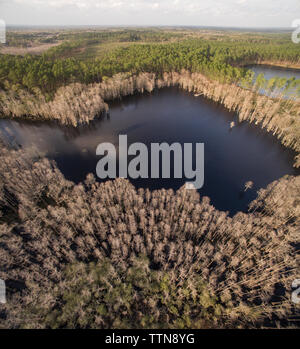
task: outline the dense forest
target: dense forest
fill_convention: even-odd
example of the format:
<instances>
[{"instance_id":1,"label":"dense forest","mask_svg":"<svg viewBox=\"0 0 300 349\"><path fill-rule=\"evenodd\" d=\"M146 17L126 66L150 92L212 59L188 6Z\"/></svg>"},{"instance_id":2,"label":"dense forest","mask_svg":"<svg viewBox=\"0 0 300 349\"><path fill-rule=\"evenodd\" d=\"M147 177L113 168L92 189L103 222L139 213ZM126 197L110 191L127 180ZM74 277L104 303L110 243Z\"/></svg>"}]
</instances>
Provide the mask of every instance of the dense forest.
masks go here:
<instances>
[{"instance_id":1,"label":"dense forest","mask_svg":"<svg viewBox=\"0 0 300 349\"><path fill-rule=\"evenodd\" d=\"M8 289L8 302L1 306L0 328L239 328L291 326L297 319L297 306L290 302L291 285L298 272L297 253L299 218L300 177L284 177L260 191L248 214L238 213L232 218L214 208L207 197L200 198L196 191L181 189L175 193L171 190L150 191L142 189L136 190L125 178L99 184L91 174L79 185L66 181L54 164L38 157L37 153L8 149L2 146L0 154L0 236L0 278L6 280Z\"/></svg>"},{"instance_id":2,"label":"dense forest","mask_svg":"<svg viewBox=\"0 0 300 349\"><path fill-rule=\"evenodd\" d=\"M297 46L288 42L272 44L272 40L267 46L264 42L239 41L235 42L229 41L201 40L193 38L172 42L175 38L170 34L144 33L134 32L98 33L83 33L76 39L65 41L58 46L51 48L41 55L27 55L23 56L7 55L0 55L0 87L5 90L11 89L16 91L23 89L33 92L38 88L48 99L52 98L55 92L60 87L75 82L86 83L100 82L120 72L131 72L137 74L143 72L152 72L158 74L173 71L179 72L184 69L194 72L200 72L209 78L216 79L221 82L237 83L244 79L248 84L253 83L253 73L242 66L252 63L273 61L295 65L299 64L299 52ZM100 58L84 59L76 54L94 43L101 43L114 42L115 39L118 43L127 42L133 45L116 47L103 54ZM300 80L291 82L300 89ZM273 84L282 84L282 81L274 81Z\"/></svg>"}]
</instances>

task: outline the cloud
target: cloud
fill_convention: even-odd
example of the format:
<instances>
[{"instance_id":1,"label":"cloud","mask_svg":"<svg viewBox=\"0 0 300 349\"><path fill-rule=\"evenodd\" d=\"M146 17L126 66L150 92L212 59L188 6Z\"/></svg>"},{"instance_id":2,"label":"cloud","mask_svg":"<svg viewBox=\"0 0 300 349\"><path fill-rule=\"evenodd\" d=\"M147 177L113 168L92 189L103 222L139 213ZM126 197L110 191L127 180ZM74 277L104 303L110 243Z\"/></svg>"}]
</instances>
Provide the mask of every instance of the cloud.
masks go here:
<instances>
[{"instance_id":1,"label":"cloud","mask_svg":"<svg viewBox=\"0 0 300 349\"><path fill-rule=\"evenodd\" d=\"M175 12L179 12L183 14L193 13L194 14L200 13L215 14L220 14L225 15L229 13L236 13L245 14L247 10L249 14L254 14L261 15L276 11L279 14L281 10L288 11L295 11L298 3L298 10L299 8L299 0L287 0L283 1L271 0L250 0L190 0L11 0L11 2L21 5L38 7L43 8L72 8L92 10L93 9L116 9L125 10L129 8L134 9L137 11L161 11L169 13Z\"/></svg>"},{"instance_id":2,"label":"cloud","mask_svg":"<svg viewBox=\"0 0 300 349\"><path fill-rule=\"evenodd\" d=\"M54 14L56 14L60 19L63 14L73 18L90 18L90 20L95 22L95 18L100 18L106 22L118 23L123 22L135 24L140 23L148 24L152 23L171 24L198 24L198 25L211 23L211 25L253 25L266 25L271 22L266 19L272 17L272 26L287 26L297 13L300 13L300 0L201 0L8 0L0 0L1 11L6 6L11 17L16 16L21 18L22 11L33 12L38 20L38 14L43 13L46 18L49 13L48 22L55 21ZM15 22L14 18L9 20Z\"/></svg>"},{"instance_id":3,"label":"cloud","mask_svg":"<svg viewBox=\"0 0 300 349\"><path fill-rule=\"evenodd\" d=\"M12 0L13 3L20 5L43 9L52 8L57 9L70 8L84 10L89 10L98 9L130 11L147 13L147 11L162 13L173 13L184 14L209 13L213 15L216 11L220 11L220 8L225 9L220 0L210 0L210 2L201 0Z\"/></svg>"}]
</instances>

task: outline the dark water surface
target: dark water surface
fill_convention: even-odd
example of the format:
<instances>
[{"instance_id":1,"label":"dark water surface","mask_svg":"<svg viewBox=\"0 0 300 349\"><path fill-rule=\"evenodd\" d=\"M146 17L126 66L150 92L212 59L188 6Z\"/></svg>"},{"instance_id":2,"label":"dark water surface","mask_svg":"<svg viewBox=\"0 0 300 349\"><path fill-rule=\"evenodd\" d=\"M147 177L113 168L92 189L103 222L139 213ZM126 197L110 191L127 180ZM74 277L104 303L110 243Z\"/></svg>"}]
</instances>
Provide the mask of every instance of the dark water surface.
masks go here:
<instances>
[{"instance_id":1,"label":"dark water surface","mask_svg":"<svg viewBox=\"0 0 300 349\"><path fill-rule=\"evenodd\" d=\"M99 159L96 155L96 148L99 143L110 142L118 146L118 134L128 134L128 145L135 142L144 142L148 147L150 153L150 142L185 143L205 143L205 176L204 187L199 191L201 195L209 196L213 205L218 209L228 211L232 214L240 210L247 211L248 204L256 197L257 190L286 174L300 175L300 171L292 168L294 153L288 149L284 148L276 139L256 126L246 123L238 124L230 130L230 121L236 120L236 116L221 106L201 97L195 97L191 94L174 88L170 88L156 91L151 95L143 95L127 97L110 105L110 118L104 117L85 127L73 128L61 127L55 124L0 120L0 130L3 137L15 141L23 146L34 145L48 157L55 160L59 168L67 179L77 182L84 180L88 173L95 173L96 165ZM168 188L179 189L188 179L139 179L131 181L137 187L147 187L151 189ZM254 182L253 189L243 192L244 184L249 180Z\"/></svg>"}]
</instances>

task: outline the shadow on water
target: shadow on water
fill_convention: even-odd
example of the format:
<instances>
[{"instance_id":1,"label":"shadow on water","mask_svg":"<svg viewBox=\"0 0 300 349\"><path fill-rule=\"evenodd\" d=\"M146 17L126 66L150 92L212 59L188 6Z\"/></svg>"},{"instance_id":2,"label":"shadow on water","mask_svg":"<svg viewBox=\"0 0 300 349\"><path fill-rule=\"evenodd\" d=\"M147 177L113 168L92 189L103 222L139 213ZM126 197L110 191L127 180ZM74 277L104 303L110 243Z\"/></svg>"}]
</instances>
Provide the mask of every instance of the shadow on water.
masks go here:
<instances>
[{"instance_id":1,"label":"shadow on water","mask_svg":"<svg viewBox=\"0 0 300 349\"><path fill-rule=\"evenodd\" d=\"M3 137L14 141L24 147L35 145L41 153L56 161L59 168L66 178L77 183L85 179L88 173L96 173L96 164L100 158L96 156L96 149L98 144L104 142L110 142L118 148L118 135L127 133L129 145L136 142L141 142L147 145L150 153L150 143L205 143L205 175L204 186L199 191L202 196L209 196L213 205L220 210L229 211L231 215L239 211L247 211L248 204L255 198L258 190L286 174L299 175L300 171L292 168L294 152L282 146L279 141L255 125L246 122L238 123L237 116L220 105L203 97L195 97L190 93L174 88L166 88L150 94L131 96L110 103L110 114L94 121L87 125L76 128L59 126L53 123L4 120L0 120L0 130ZM142 179L130 180L137 188L142 187L151 189L170 188L177 190L189 179L171 179ZM253 188L244 192L244 183L250 180L254 182ZM235 121L235 126L230 128L231 121Z\"/></svg>"}]
</instances>

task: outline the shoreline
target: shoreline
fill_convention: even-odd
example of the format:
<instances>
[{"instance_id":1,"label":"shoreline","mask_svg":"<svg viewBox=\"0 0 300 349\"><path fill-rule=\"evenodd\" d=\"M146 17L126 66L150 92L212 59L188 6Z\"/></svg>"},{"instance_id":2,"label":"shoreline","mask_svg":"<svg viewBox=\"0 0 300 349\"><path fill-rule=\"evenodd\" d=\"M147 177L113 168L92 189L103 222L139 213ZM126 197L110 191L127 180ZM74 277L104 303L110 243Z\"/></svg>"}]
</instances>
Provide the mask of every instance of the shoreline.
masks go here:
<instances>
[{"instance_id":1,"label":"shoreline","mask_svg":"<svg viewBox=\"0 0 300 349\"><path fill-rule=\"evenodd\" d=\"M254 65L258 66L271 67L278 68L284 70L299 71L300 73L300 63L294 64L278 62L266 61L254 61L256 62L252 62L241 65L239 66L241 67L248 68L246 67Z\"/></svg>"},{"instance_id":2,"label":"shoreline","mask_svg":"<svg viewBox=\"0 0 300 349\"><path fill-rule=\"evenodd\" d=\"M12 91L6 92L0 92L0 111L6 118L11 120L18 119L34 121L55 121L62 125L76 127L83 124L87 124L93 120L102 116L109 111L108 103L123 97L137 93L151 93L154 89L175 86L194 94L200 94L212 101L219 103L229 110L237 113L239 122L244 121L253 122L274 135L283 145L297 152L294 167L300 167L300 135L296 134L299 125L300 106L298 102L276 98L271 98L233 84L228 84L210 80L200 73L191 73L184 70L180 73L174 72L166 72L160 77L153 73L142 73L138 75L127 73L118 74L104 82L86 85L76 83L60 88L52 101L46 102L43 96L36 96L23 92L17 94Z\"/></svg>"}]
</instances>

